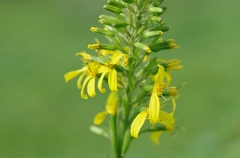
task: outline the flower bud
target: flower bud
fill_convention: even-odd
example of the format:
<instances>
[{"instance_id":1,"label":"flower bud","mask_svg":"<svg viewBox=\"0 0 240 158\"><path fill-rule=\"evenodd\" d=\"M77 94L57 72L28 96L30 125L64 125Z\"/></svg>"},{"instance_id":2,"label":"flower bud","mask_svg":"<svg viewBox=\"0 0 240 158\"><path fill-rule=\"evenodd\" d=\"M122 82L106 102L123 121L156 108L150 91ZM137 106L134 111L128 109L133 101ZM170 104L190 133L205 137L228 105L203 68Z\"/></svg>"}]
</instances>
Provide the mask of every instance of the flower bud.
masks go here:
<instances>
[{"instance_id":1,"label":"flower bud","mask_svg":"<svg viewBox=\"0 0 240 158\"><path fill-rule=\"evenodd\" d=\"M145 31L143 34L144 37L147 38L158 36L160 36L164 33L161 31Z\"/></svg>"},{"instance_id":2,"label":"flower bud","mask_svg":"<svg viewBox=\"0 0 240 158\"><path fill-rule=\"evenodd\" d=\"M147 26L146 25L142 25L139 29L137 33L138 35L143 33L147 28Z\"/></svg>"},{"instance_id":3,"label":"flower bud","mask_svg":"<svg viewBox=\"0 0 240 158\"><path fill-rule=\"evenodd\" d=\"M158 40L157 42L149 44L148 46L153 52L157 52L165 49L175 49L180 47L174 43L174 40L170 40L172 39L166 41L162 40Z\"/></svg>"},{"instance_id":4,"label":"flower bud","mask_svg":"<svg viewBox=\"0 0 240 158\"><path fill-rule=\"evenodd\" d=\"M148 10L149 12L154 13L162 13L164 10L162 8L154 7L150 7Z\"/></svg>"},{"instance_id":5,"label":"flower bud","mask_svg":"<svg viewBox=\"0 0 240 158\"><path fill-rule=\"evenodd\" d=\"M124 2L130 4L134 2L134 0L121 0Z\"/></svg>"},{"instance_id":6,"label":"flower bud","mask_svg":"<svg viewBox=\"0 0 240 158\"><path fill-rule=\"evenodd\" d=\"M153 22L161 23L162 21L163 20L159 17L157 16L153 16L149 19Z\"/></svg>"},{"instance_id":7,"label":"flower bud","mask_svg":"<svg viewBox=\"0 0 240 158\"><path fill-rule=\"evenodd\" d=\"M136 47L146 51L147 52L151 52L151 50L148 46L144 44L139 42L135 42L134 45Z\"/></svg>"},{"instance_id":8,"label":"flower bud","mask_svg":"<svg viewBox=\"0 0 240 158\"><path fill-rule=\"evenodd\" d=\"M103 8L111 12L118 14L122 13L122 10L120 8L107 4L103 6Z\"/></svg>"},{"instance_id":9,"label":"flower bud","mask_svg":"<svg viewBox=\"0 0 240 158\"><path fill-rule=\"evenodd\" d=\"M90 30L93 32L99 33L107 36L113 37L114 36L114 32L110 30L107 30L95 27L91 27Z\"/></svg>"},{"instance_id":10,"label":"flower bud","mask_svg":"<svg viewBox=\"0 0 240 158\"><path fill-rule=\"evenodd\" d=\"M90 49L98 49L111 50L113 51L117 49L116 48L114 45L106 44L89 44L88 47Z\"/></svg>"},{"instance_id":11,"label":"flower bud","mask_svg":"<svg viewBox=\"0 0 240 158\"><path fill-rule=\"evenodd\" d=\"M172 27L168 26L163 26L161 25L156 27L150 30L152 31L156 31L161 30L162 32L166 32Z\"/></svg>"},{"instance_id":12,"label":"flower bud","mask_svg":"<svg viewBox=\"0 0 240 158\"><path fill-rule=\"evenodd\" d=\"M122 8L126 8L124 4L122 2L114 0L108 0L107 4L108 2L108 4L116 7L122 9Z\"/></svg>"}]
</instances>

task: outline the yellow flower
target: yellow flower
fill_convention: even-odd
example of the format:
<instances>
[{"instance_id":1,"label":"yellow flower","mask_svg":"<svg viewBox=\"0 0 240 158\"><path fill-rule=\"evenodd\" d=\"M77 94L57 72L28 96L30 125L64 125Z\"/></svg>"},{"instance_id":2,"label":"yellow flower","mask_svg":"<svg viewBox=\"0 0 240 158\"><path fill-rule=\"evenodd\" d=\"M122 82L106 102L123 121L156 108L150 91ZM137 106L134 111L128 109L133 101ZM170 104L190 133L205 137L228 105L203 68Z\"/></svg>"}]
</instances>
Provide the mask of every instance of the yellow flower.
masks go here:
<instances>
[{"instance_id":1,"label":"yellow flower","mask_svg":"<svg viewBox=\"0 0 240 158\"><path fill-rule=\"evenodd\" d=\"M90 97L94 97L96 95L95 88L95 82L96 76L98 73L98 69L99 71L100 64L96 62L90 62L88 65L88 75L85 79L81 90L81 96L83 99L87 99L89 97L84 93L84 89L87 84L87 90L88 94Z\"/></svg>"},{"instance_id":2,"label":"yellow flower","mask_svg":"<svg viewBox=\"0 0 240 158\"><path fill-rule=\"evenodd\" d=\"M98 113L94 118L94 124L96 125L100 125L104 120L107 115L108 114L115 115L117 107L118 101L118 93L114 92L111 92L108 97L107 102L105 107L105 111Z\"/></svg>"},{"instance_id":3,"label":"yellow flower","mask_svg":"<svg viewBox=\"0 0 240 158\"><path fill-rule=\"evenodd\" d=\"M117 88L117 73L114 67L114 63L115 65L120 59L121 58L125 55L122 53L116 52L118 53L115 53L112 57L111 61L106 63L105 64L105 65L100 67L99 72L102 72L102 74L98 82L98 88L103 94L105 91L106 90L102 88L102 84L104 76L108 73L109 73L108 78L108 84L111 91L115 91L119 90Z\"/></svg>"},{"instance_id":4,"label":"yellow flower","mask_svg":"<svg viewBox=\"0 0 240 158\"><path fill-rule=\"evenodd\" d=\"M81 56L84 58L82 60L84 63L90 61L91 57L92 56L88 54L84 51L82 52L80 52L76 53L76 56Z\"/></svg>"},{"instance_id":5,"label":"yellow flower","mask_svg":"<svg viewBox=\"0 0 240 158\"><path fill-rule=\"evenodd\" d=\"M155 77L155 81L153 90L152 94L150 98L149 109L149 115L150 123L152 124L156 124L158 122L160 106L160 102L158 96L161 96L163 92L164 88L164 84L163 82L164 76L165 70L164 72L164 67L160 65L158 65L159 69L158 68L158 72Z\"/></svg>"},{"instance_id":6,"label":"yellow flower","mask_svg":"<svg viewBox=\"0 0 240 158\"><path fill-rule=\"evenodd\" d=\"M131 129L130 132L132 137L138 138L138 134L140 130L143 125L148 114L148 110L143 110L145 111L140 112L136 117L131 125Z\"/></svg>"},{"instance_id":7,"label":"yellow flower","mask_svg":"<svg viewBox=\"0 0 240 158\"><path fill-rule=\"evenodd\" d=\"M90 97L94 97L96 95L95 88L95 79L98 72L98 70L100 66L100 64L96 62L90 62L89 64L85 66L81 69L69 72L64 75L65 81L67 82L72 79L79 75L81 75L80 76L77 82L77 86L80 90L81 88L81 96L83 99L87 99L89 97L85 94L84 93L84 89L86 85L87 85L87 90L88 94ZM83 85L81 85L81 83L82 79L86 76L87 74L87 76L84 81ZM87 84L88 83L88 86Z\"/></svg>"},{"instance_id":8,"label":"yellow flower","mask_svg":"<svg viewBox=\"0 0 240 158\"><path fill-rule=\"evenodd\" d=\"M150 113L149 115L149 109L147 109L143 111L138 114L134 120L131 125L131 131L130 129L131 136L132 136L136 138L138 138L138 134L145 121L147 117L149 117ZM157 122L168 126L174 124L175 120L173 116L163 111L158 110L157 112L159 113L157 120Z\"/></svg>"},{"instance_id":9,"label":"yellow flower","mask_svg":"<svg viewBox=\"0 0 240 158\"><path fill-rule=\"evenodd\" d=\"M87 66L84 66L84 67L78 70L72 71L69 72L64 75L65 81L67 82L74 78L82 73L87 71L88 70Z\"/></svg>"}]
</instances>

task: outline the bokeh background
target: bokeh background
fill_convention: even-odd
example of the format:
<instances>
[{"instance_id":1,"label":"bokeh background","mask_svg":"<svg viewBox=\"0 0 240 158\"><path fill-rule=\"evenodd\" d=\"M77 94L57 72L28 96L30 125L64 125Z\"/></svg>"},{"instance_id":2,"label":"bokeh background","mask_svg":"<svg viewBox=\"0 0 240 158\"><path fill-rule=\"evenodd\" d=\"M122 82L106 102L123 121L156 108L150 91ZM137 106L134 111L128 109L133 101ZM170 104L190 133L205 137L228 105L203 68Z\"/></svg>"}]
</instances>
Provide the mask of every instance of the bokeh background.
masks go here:
<instances>
[{"instance_id":1,"label":"bokeh background","mask_svg":"<svg viewBox=\"0 0 240 158\"><path fill-rule=\"evenodd\" d=\"M99 93L94 99L84 100L80 98L75 81L65 83L63 77L64 73L80 68L82 64L75 55L76 52L87 50L87 44L94 43L94 37L104 40L100 35L89 32L90 26L100 26L98 22L98 15L106 12L102 7L107 0L93 0L89 1L75 0L0 0L0 158L95 158L112 156L108 140L89 131L89 127L95 114L103 110L106 96ZM160 140L162 145L158 146L150 142L148 133L133 141L127 156L129 158L142 158L146 157L157 158L211 158L215 157L222 158L240 158L240 108L239 101L240 59L239 50L240 33L239 0L224 1L214 0L183 0L179 1L167 0L163 4L168 7L168 12L163 17L164 21L173 28L163 36L167 38L174 38L181 48L176 50L166 51L159 54L163 59L180 58L185 69L171 74L175 77L173 83L177 85L186 81L187 85L180 90L180 97L177 101L177 125L185 127L187 131L175 130L175 136L164 133Z\"/></svg>"}]
</instances>

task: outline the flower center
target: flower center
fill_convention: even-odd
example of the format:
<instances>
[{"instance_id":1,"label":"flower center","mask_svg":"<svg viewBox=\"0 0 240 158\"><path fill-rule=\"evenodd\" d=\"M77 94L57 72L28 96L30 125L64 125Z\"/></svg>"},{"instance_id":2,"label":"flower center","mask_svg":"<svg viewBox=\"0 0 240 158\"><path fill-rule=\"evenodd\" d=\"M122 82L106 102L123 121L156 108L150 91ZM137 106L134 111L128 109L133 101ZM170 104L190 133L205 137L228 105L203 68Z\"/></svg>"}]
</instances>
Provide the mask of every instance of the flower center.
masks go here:
<instances>
[{"instance_id":1,"label":"flower center","mask_svg":"<svg viewBox=\"0 0 240 158\"><path fill-rule=\"evenodd\" d=\"M160 84L156 84L154 87L155 92L156 91L158 96L162 95L162 94L164 90L164 83Z\"/></svg>"},{"instance_id":2,"label":"flower center","mask_svg":"<svg viewBox=\"0 0 240 158\"><path fill-rule=\"evenodd\" d=\"M94 77L97 75L99 67L100 67L100 64L95 62L90 62L88 65L88 74Z\"/></svg>"},{"instance_id":3,"label":"flower center","mask_svg":"<svg viewBox=\"0 0 240 158\"><path fill-rule=\"evenodd\" d=\"M113 65L108 62L104 64L106 65L105 66L111 69L115 68L114 67L114 65Z\"/></svg>"}]
</instances>

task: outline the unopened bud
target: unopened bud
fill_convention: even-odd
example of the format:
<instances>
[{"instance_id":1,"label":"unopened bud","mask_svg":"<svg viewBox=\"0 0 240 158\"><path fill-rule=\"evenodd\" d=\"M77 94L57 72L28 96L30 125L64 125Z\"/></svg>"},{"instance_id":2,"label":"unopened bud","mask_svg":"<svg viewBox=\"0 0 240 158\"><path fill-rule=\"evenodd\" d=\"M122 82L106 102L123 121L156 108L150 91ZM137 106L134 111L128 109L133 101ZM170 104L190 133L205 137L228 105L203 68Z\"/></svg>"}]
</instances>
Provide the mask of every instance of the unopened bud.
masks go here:
<instances>
[{"instance_id":1,"label":"unopened bud","mask_svg":"<svg viewBox=\"0 0 240 158\"><path fill-rule=\"evenodd\" d=\"M154 13L162 13L164 10L162 8L154 7L150 7L148 10L149 12Z\"/></svg>"},{"instance_id":2,"label":"unopened bud","mask_svg":"<svg viewBox=\"0 0 240 158\"><path fill-rule=\"evenodd\" d=\"M90 30L93 32L99 33L107 36L113 37L114 36L114 32L110 30L107 30L95 27L91 27Z\"/></svg>"},{"instance_id":3,"label":"unopened bud","mask_svg":"<svg viewBox=\"0 0 240 158\"><path fill-rule=\"evenodd\" d=\"M124 4L122 2L114 0L108 0L107 4L108 3L110 5L120 8L120 9L125 8L126 8Z\"/></svg>"},{"instance_id":4,"label":"unopened bud","mask_svg":"<svg viewBox=\"0 0 240 158\"><path fill-rule=\"evenodd\" d=\"M161 31L145 31L143 34L144 37L147 38L158 36L160 36L164 33Z\"/></svg>"},{"instance_id":5,"label":"unopened bud","mask_svg":"<svg viewBox=\"0 0 240 158\"><path fill-rule=\"evenodd\" d=\"M111 12L118 14L122 13L122 10L120 8L107 4L103 6L103 8Z\"/></svg>"}]
</instances>

